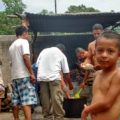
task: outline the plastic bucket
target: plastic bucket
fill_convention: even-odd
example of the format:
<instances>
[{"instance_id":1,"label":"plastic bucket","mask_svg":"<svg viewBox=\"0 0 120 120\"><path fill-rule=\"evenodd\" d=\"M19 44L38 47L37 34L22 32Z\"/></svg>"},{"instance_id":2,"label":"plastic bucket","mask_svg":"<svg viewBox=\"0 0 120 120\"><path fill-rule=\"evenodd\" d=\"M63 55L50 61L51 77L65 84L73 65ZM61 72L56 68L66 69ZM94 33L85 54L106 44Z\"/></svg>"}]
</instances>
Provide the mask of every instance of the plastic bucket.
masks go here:
<instances>
[{"instance_id":1,"label":"plastic bucket","mask_svg":"<svg viewBox=\"0 0 120 120\"><path fill-rule=\"evenodd\" d=\"M87 99L85 96L84 98L72 99L70 99L64 98L63 107L65 111L65 117L68 118L80 118L81 117L81 113L84 107L84 103L85 105L87 103Z\"/></svg>"}]
</instances>

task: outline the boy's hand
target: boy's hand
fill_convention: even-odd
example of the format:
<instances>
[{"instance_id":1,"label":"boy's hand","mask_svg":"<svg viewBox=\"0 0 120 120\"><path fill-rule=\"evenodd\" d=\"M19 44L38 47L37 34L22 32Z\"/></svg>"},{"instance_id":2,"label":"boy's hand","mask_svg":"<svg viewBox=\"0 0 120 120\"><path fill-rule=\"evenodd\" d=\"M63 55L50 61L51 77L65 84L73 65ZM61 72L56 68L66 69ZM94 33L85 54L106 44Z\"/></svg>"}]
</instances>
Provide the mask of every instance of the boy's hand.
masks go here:
<instances>
[{"instance_id":1,"label":"boy's hand","mask_svg":"<svg viewBox=\"0 0 120 120\"><path fill-rule=\"evenodd\" d=\"M88 113L86 111L87 106L85 104L84 106L84 110L82 112L81 116L81 120L87 120Z\"/></svg>"},{"instance_id":2,"label":"boy's hand","mask_svg":"<svg viewBox=\"0 0 120 120\"><path fill-rule=\"evenodd\" d=\"M32 83L35 83L35 78L34 74L31 74L30 77Z\"/></svg>"},{"instance_id":3,"label":"boy's hand","mask_svg":"<svg viewBox=\"0 0 120 120\"><path fill-rule=\"evenodd\" d=\"M72 90L73 88L73 84L71 84L73 83L69 84L69 90Z\"/></svg>"},{"instance_id":4,"label":"boy's hand","mask_svg":"<svg viewBox=\"0 0 120 120\"><path fill-rule=\"evenodd\" d=\"M84 90L85 86L85 82L83 82L80 84L80 88L83 88Z\"/></svg>"},{"instance_id":5,"label":"boy's hand","mask_svg":"<svg viewBox=\"0 0 120 120\"><path fill-rule=\"evenodd\" d=\"M95 65L94 68L96 70L100 70L101 69L100 65Z\"/></svg>"}]
</instances>

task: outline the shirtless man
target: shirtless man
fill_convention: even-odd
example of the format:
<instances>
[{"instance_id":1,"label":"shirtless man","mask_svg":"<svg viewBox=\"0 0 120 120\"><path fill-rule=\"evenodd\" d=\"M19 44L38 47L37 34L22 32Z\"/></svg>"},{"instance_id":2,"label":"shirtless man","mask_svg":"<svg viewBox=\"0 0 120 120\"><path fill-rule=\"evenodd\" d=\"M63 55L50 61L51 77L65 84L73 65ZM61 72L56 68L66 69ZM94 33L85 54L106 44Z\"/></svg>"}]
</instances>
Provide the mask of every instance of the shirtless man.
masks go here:
<instances>
[{"instance_id":1,"label":"shirtless man","mask_svg":"<svg viewBox=\"0 0 120 120\"><path fill-rule=\"evenodd\" d=\"M92 33L95 39L95 40L89 43L88 46L88 59L87 57L86 62L91 64L94 65L95 65L95 59L94 61L95 51L95 46L96 40L98 37L103 31L103 26L100 24L96 24L94 25L93 25L92 29Z\"/></svg>"},{"instance_id":2,"label":"shirtless man","mask_svg":"<svg viewBox=\"0 0 120 120\"><path fill-rule=\"evenodd\" d=\"M103 32L98 38L96 42L96 59L99 64L100 64L101 68L101 70L97 71L95 78L95 80L93 86L93 97L91 105L85 107L83 111L81 116L82 120L86 120L89 113L90 115L91 113L92 120L118 120L120 116L120 67L119 69L116 65L116 63L120 55L120 36L118 33L110 31L105 31L107 32Z\"/></svg>"},{"instance_id":3,"label":"shirtless man","mask_svg":"<svg viewBox=\"0 0 120 120\"><path fill-rule=\"evenodd\" d=\"M103 26L100 24L94 24L92 28L92 33L95 40L89 43L88 46L88 53L87 58L84 63L87 64L85 63L89 63L93 65L96 70L99 69L100 69L100 67L96 61L95 58L95 46L96 40L98 37L103 31ZM87 88L85 88L89 90L86 90L90 92L88 93L89 95L88 100L87 101L89 105L91 103L92 95L92 86L94 78L94 72L86 71L85 74L83 81L81 85L84 89L85 85L86 82L87 84Z\"/></svg>"},{"instance_id":4,"label":"shirtless man","mask_svg":"<svg viewBox=\"0 0 120 120\"><path fill-rule=\"evenodd\" d=\"M95 58L95 46L96 40L103 31L103 26L100 24L96 24L94 25L93 25L92 29L92 33L95 39L95 40L89 43L88 46L88 51L87 60L86 58L85 63L89 63L93 65L94 65L94 66L97 70L97 66L98 64L94 61L96 61ZM86 75L84 76L86 76L83 82L87 82L86 81L89 75L89 71L86 71Z\"/></svg>"}]
</instances>

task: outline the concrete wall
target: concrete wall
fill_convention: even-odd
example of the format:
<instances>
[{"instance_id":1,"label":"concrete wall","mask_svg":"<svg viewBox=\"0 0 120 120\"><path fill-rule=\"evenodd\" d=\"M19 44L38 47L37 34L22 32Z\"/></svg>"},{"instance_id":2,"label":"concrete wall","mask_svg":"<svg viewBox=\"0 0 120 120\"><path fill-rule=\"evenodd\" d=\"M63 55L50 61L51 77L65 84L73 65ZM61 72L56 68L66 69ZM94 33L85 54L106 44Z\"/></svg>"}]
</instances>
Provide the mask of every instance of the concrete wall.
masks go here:
<instances>
[{"instance_id":1,"label":"concrete wall","mask_svg":"<svg viewBox=\"0 0 120 120\"><path fill-rule=\"evenodd\" d=\"M11 77L10 68L9 55L8 51L10 44L11 46L12 41L16 39L15 35L0 35L0 58L2 62L2 68L3 78L5 85L6 85L11 82Z\"/></svg>"}]
</instances>

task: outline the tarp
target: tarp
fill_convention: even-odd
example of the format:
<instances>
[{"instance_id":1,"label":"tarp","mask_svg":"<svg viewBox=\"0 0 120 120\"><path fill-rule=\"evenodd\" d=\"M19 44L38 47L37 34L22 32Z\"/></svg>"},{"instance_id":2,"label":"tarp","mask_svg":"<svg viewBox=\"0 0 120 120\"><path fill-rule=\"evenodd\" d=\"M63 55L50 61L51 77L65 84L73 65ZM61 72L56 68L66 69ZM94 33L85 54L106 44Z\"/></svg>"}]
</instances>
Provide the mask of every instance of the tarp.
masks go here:
<instances>
[{"instance_id":1,"label":"tarp","mask_svg":"<svg viewBox=\"0 0 120 120\"><path fill-rule=\"evenodd\" d=\"M92 36L93 35L67 35L63 36L38 36L34 46L34 52L35 62L38 56L42 49L43 50L45 48L54 46L59 43L61 43L65 45L66 49L65 53L67 57L69 64L70 68L72 69L76 61L75 54L75 50L77 47L81 47L85 49L87 49L88 43L92 41L93 40L94 40Z\"/></svg>"},{"instance_id":2,"label":"tarp","mask_svg":"<svg viewBox=\"0 0 120 120\"><path fill-rule=\"evenodd\" d=\"M91 31L92 26L96 23L99 23L103 25L104 27L104 28L115 24L116 22L120 20L120 13L116 13L112 12L114 13L95 13L73 14L69 14L53 15L43 15L28 13L26 13L26 15L29 21L30 25L29 27L31 31L36 32L87 32Z\"/></svg>"}]
</instances>

